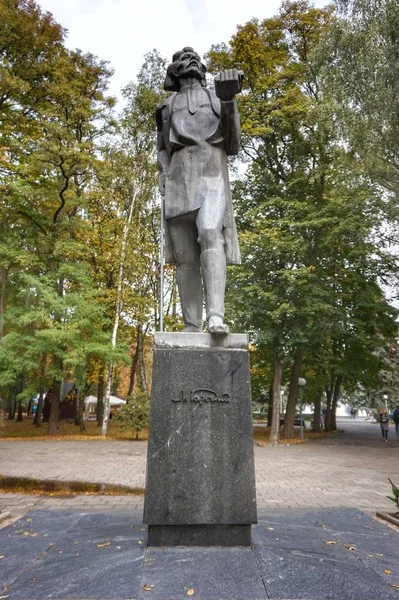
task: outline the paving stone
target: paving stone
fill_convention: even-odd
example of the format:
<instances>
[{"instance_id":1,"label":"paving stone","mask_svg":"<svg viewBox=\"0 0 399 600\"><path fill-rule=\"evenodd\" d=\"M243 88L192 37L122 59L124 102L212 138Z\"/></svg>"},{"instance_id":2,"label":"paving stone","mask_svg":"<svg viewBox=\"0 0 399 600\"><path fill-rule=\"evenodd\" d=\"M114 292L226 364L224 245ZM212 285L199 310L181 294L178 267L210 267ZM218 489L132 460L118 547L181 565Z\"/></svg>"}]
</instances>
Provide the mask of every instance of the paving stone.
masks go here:
<instances>
[{"instance_id":1,"label":"paving stone","mask_svg":"<svg viewBox=\"0 0 399 600\"><path fill-rule=\"evenodd\" d=\"M78 515L67 511L56 516L50 513L47 518L42 514L32 514L0 530L0 556L2 556L0 574L0 589L10 585L20 574L23 570L28 568L53 546L63 533L79 519Z\"/></svg>"},{"instance_id":2,"label":"paving stone","mask_svg":"<svg viewBox=\"0 0 399 600\"><path fill-rule=\"evenodd\" d=\"M328 532L322 530L314 525L310 525L305 529L283 524L275 524L271 526L263 524L253 528L252 541L254 547L263 547L271 549L280 549L288 551L296 551L304 555L311 555L337 560L347 560L352 561L356 560L354 554Z\"/></svg>"},{"instance_id":3,"label":"paving stone","mask_svg":"<svg viewBox=\"0 0 399 600\"><path fill-rule=\"evenodd\" d=\"M340 561L288 551L275 549L268 549L258 546L254 550L259 569L270 599L323 600L373 600L398 599L398 593L386 583L375 572L368 568L360 561Z\"/></svg>"},{"instance_id":4,"label":"paving stone","mask_svg":"<svg viewBox=\"0 0 399 600\"><path fill-rule=\"evenodd\" d=\"M119 541L103 547L99 548L89 540L78 544L74 543L73 536L68 535L60 540L43 556L39 562L23 573L7 591L10 600L29 599L82 599L90 598L113 599L132 599L136 597L144 555L144 548L132 547L132 541Z\"/></svg>"},{"instance_id":5,"label":"paving stone","mask_svg":"<svg viewBox=\"0 0 399 600\"><path fill-rule=\"evenodd\" d=\"M193 598L200 600L265 600L267 596L259 575L252 551L246 548L210 548L206 549L194 548L178 548L166 549L150 548L147 552L138 596L139 600L146 600L150 597L157 600L187 600L187 593L190 589L194 590ZM150 595L144 589L145 584L154 586Z\"/></svg>"}]
</instances>

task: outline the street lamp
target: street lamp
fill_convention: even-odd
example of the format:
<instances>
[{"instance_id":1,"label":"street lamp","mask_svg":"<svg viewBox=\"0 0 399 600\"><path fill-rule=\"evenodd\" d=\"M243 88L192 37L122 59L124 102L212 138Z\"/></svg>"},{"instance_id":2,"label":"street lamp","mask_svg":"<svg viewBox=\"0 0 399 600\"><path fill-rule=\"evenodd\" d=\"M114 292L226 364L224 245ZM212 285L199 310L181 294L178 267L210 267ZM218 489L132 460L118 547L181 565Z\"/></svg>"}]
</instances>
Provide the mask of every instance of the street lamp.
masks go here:
<instances>
[{"instance_id":1,"label":"street lamp","mask_svg":"<svg viewBox=\"0 0 399 600\"><path fill-rule=\"evenodd\" d=\"M388 400L388 395L386 394L383 395L383 399L385 402L385 406L388 414L389 416Z\"/></svg>"},{"instance_id":2,"label":"street lamp","mask_svg":"<svg viewBox=\"0 0 399 600\"><path fill-rule=\"evenodd\" d=\"M300 439L303 440L304 438L303 422L302 415L302 394L303 388L306 384L306 379L302 378L298 379L299 390L300 410Z\"/></svg>"}]
</instances>

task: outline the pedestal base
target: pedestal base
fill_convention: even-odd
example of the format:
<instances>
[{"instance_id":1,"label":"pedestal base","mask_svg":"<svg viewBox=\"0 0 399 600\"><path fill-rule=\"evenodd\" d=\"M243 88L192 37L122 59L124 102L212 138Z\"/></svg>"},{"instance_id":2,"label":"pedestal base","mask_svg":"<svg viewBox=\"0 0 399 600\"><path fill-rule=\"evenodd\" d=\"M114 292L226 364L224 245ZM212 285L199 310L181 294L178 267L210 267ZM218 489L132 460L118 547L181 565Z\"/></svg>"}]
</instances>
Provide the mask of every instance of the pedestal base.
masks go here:
<instances>
[{"instance_id":1,"label":"pedestal base","mask_svg":"<svg viewBox=\"0 0 399 600\"><path fill-rule=\"evenodd\" d=\"M144 522L150 526L149 545L250 545L250 525L256 522L256 508L251 395L247 335L238 334L223 336L189 333L155 334L152 391L151 399Z\"/></svg>"},{"instance_id":2,"label":"pedestal base","mask_svg":"<svg viewBox=\"0 0 399 600\"><path fill-rule=\"evenodd\" d=\"M200 547L217 546L251 546L251 525L230 525L225 526L209 525L174 525L168 526L158 525L148 525L148 546L163 546L167 547L176 546L196 546Z\"/></svg>"}]
</instances>

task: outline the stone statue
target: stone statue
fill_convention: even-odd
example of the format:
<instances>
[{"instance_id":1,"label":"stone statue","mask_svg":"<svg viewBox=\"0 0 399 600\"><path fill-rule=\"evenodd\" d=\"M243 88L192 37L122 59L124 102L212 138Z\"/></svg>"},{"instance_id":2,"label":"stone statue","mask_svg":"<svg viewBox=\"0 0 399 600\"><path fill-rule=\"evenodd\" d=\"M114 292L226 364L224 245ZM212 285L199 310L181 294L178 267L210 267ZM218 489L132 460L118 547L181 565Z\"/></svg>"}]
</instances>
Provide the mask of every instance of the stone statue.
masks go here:
<instances>
[{"instance_id":1,"label":"stone statue","mask_svg":"<svg viewBox=\"0 0 399 600\"><path fill-rule=\"evenodd\" d=\"M206 88L205 68L196 52L189 46L174 54L172 63L168 68L164 88L175 93L166 99L157 110L159 185L164 198L165 238L165 261L177 265L177 282L185 326L183 331L202 332L202 319L203 301L201 271L204 284L206 312L209 332L215 334L228 334L228 328L224 323L224 302L226 275L226 264L240 264L240 254L232 206L227 163L227 155L238 154L240 139L240 127L235 95L241 91L243 73L234 69L222 72L215 79L215 91Z\"/></svg>"}]
</instances>

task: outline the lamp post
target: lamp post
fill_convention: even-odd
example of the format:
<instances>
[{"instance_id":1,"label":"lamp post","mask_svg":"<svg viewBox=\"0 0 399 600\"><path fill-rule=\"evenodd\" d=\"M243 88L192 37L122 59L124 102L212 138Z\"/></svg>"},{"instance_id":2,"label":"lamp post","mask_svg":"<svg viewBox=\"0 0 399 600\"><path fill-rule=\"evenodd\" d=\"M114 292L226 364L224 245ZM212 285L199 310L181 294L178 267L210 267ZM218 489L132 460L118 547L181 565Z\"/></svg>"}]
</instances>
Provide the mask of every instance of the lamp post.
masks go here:
<instances>
[{"instance_id":1,"label":"lamp post","mask_svg":"<svg viewBox=\"0 0 399 600\"><path fill-rule=\"evenodd\" d=\"M302 378L298 379L299 390L300 410L300 439L303 440L304 438L303 422L302 415L302 394L303 388L306 384L306 379Z\"/></svg>"},{"instance_id":2,"label":"lamp post","mask_svg":"<svg viewBox=\"0 0 399 600\"><path fill-rule=\"evenodd\" d=\"M385 402L385 407L387 411L387 412L389 416L388 400L388 395L386 394L383 395L383 399Z\"/></svg>"}]
</instances>

